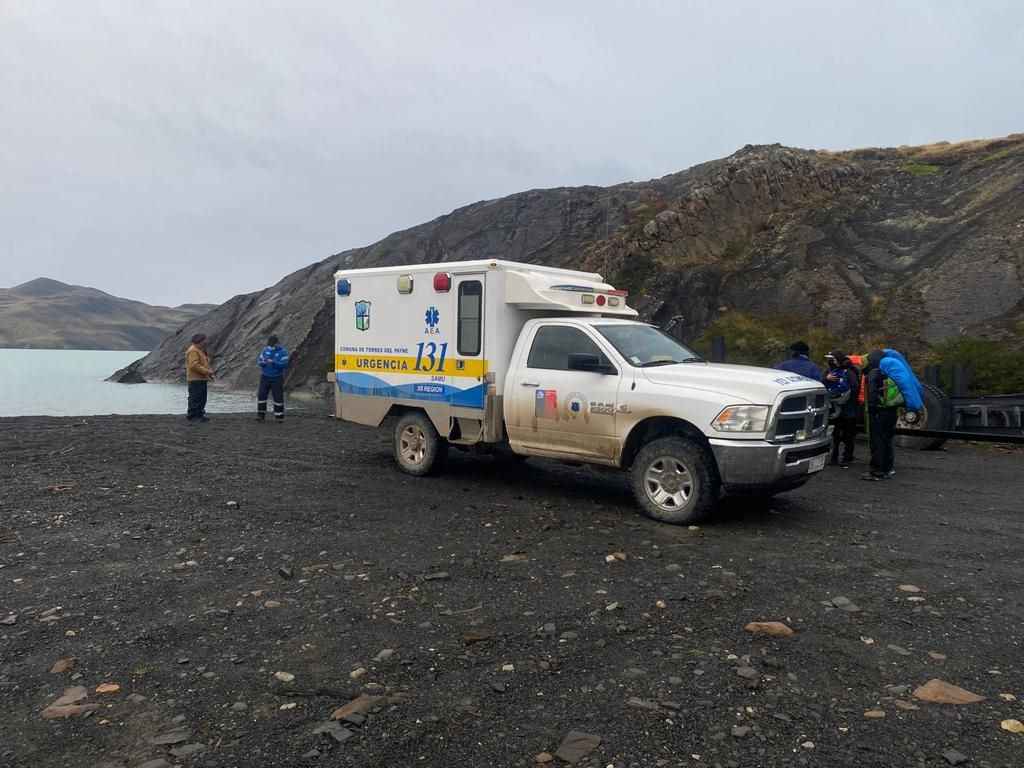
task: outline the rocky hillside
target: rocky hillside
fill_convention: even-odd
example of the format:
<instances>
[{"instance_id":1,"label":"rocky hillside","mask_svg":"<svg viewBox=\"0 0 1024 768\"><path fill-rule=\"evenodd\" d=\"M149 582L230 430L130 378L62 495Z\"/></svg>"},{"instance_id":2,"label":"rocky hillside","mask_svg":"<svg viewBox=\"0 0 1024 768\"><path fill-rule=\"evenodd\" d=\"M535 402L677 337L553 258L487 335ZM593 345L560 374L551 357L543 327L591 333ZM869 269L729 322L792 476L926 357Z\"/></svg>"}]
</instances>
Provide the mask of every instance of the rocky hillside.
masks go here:
<instances>
[{"instance_id":1,"label":"rocky hillside","mask_svg":"<svg viewBox=\"0 0 1024 768\"><path fill-rule=\"evenodd\" d=\"M214 305L196 304L169 308L116 297L92 288L67 284L47 278L40 278L9 289L0 289L0 348L135 350L151 350L183 324L210 311Z\"/></svg>"},{"instance_id":2,"label":"rocky hillside","mask_svg":"<svg viewBox=\"0 0 1024 768\"><path fill-rule=\"evenodd\" d=\"M648 320L660 324L682 314L684 334L692 339L724 312L800 319L829 329L840 339L880 338L913 351L965 331L1009 340L1024 313L1024 133L1001 139L914 147L827 152L772 146L747 146L731 156L655 180L613 186L536 190L470 205L366 247L343 252L288 276L263 292L239 296L187 325L127 371L127 377L178 378L188 337L200 328L211 337L222 383L250 387L258 376L251 361L269 331L279 333L295 354L290 385L317 388L331 364L333 322L332 273L341 266L359 267L494 257L592 270L634 293L630 300Z\"/></svg>"}]
</instances>

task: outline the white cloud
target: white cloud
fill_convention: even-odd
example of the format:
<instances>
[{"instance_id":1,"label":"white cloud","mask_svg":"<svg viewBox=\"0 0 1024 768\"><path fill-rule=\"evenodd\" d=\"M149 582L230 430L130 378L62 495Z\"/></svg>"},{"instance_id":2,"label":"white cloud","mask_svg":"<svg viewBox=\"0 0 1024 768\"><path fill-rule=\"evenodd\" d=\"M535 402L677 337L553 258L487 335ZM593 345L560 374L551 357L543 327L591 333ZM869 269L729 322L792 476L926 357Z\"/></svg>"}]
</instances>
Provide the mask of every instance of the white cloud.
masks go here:
<instances>
[{"instance_id":1,"label":"white cloud","mask_svg":"<svg viewBox=\"0 0 1024 768\"><path fill-rule=\"evenodd\" d=\"M83 3L0 1L0 286L44 275L154 302L217 300L270 284L291 270L474 201L534 187L609 183L664 175L755 142L835 148L1005 135L1024 126L1024 8L1013 2L820 3L584 2L494 4L470 2L109 2Z\"/></svg>"}]
</instances>

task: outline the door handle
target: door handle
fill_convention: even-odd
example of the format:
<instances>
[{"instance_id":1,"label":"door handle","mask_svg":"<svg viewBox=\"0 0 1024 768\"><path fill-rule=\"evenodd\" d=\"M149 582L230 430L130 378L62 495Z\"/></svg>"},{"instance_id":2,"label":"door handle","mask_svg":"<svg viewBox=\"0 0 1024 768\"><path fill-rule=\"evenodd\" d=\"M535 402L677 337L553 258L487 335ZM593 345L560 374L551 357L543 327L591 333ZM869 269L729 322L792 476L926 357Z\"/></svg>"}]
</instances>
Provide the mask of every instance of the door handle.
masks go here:
<instances>
[{"instance_id":1,"label":"door handle","mask_svg":"<svg viewBox=\"0 0 1024 768\"><path fill-rule=\"evenodd\" d=\"M539 382L527 381L522 381L520 386L531 387L539 387L540 383Z\"/></svg>"}]
</instances>

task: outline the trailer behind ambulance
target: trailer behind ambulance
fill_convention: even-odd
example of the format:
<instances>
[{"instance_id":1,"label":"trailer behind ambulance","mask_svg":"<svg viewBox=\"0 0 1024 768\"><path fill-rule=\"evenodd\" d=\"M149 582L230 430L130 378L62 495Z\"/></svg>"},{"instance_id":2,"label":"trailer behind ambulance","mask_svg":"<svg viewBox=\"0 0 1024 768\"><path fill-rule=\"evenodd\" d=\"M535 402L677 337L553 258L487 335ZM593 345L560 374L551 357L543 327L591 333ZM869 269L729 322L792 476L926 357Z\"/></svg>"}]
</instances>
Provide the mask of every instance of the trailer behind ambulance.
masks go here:
<instances>
[{"instance_id":1,"label":"trailer behind ambulance","mask_svg":"<svg viewBox=\"0 0 1024 768\"><path fill-rule=\"evenodd\" d=\"M634 496L647 515L669 523L693 523L712 510L721 492L769 494L800 486L823 468L830 443L826 433L826 389L814 380L766 369L708 363L674 338L637 320L625 293L608 284L598 274L494 260L485 260L343 271L336 272L335 410L338 418L376 427L387 424L393 427L395 460L402 471L423 476L442 470L451 447L503 456L544 457L629 471Z\"/></svg>"}]
</instances>

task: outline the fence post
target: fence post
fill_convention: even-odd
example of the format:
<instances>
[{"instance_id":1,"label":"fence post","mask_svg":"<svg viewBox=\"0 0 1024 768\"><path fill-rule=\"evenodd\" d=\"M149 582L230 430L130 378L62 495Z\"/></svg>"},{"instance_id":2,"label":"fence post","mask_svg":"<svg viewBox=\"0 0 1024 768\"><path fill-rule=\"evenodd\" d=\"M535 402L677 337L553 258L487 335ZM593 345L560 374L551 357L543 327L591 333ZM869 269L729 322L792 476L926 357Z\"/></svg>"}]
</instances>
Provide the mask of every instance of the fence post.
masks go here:
<instances>
[{"instance_id":1,"label":"fence post","mask_svg":"<svg viewBox=\"0 0 1024 768\"><path fill-rule=\"evenodd\" d=\"M711 361L717 363L725 363L726 350L725 339L721 336L713 336L711 339Z\"/></svg>"},{"instance_id":2,"label":"fence post","mask_svg":"<svg viewBox=\"0 0 1024 768\"><path fill-rule=\"evenodd\" d=\"M940 366L932 364L925 367L925 381L926 383L936 387L941 388L941 370Z\"/></svg>"},{"instance_id":3,"label":"fence post","mask_svg":"<svg viewBox=\"0 0 1024 768\"><path fill-rule=\"evenodd\" d=\"M951 397L965 397L967 386L967 372L966 367L962 364L955 364L952 366L951 387Z\"/></svg>"}]
</instances>

